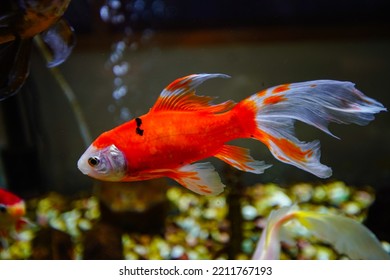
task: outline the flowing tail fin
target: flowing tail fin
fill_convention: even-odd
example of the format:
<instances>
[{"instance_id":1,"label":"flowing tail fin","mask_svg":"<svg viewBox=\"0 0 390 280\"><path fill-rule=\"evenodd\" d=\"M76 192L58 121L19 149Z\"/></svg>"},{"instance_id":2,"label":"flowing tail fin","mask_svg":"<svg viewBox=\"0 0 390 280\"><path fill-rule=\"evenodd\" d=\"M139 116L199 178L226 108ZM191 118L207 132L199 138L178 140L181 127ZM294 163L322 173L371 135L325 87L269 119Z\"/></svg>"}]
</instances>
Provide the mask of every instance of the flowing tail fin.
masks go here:
<instances>
[{"instance_id":1,"label":"flowing tail fin","mask_svg":"<svg viewBox=\"0 0 390 280\"><path fill-rule=\"evenodd\" d=\"M373 99L366 96L354 87L354 83L329 80L318 80L298 83L280 85L259 92L242 101L236 105L235 110L241 117L242 126L248 127L246 136L255 138L266 144L274 156L281 161L295 166L322 178L331 176L331 168L320 163L320 141L302 142L296 138L294 132L294 121L298 120L313 126L336 138L328 129L328 123L333 122L343 124L353 123L364 126L374 119L374 114L386 110L382 104ZM245 122L245 115L252 118L254 114L256 128Z\"/></svg>"},{"instance_id":2,"label":"flowing tail fin","mask_svg":"<svg viewBox=\"0 0 390 280\"><path fill-rule=\"evenodd\" d=\"M348 255L352 259L369 259L378 260L380 259L389 260L390 256L382 247L380 242L370 230L360 223L350 218L342 216L330 214L312 212L308 211L296 211L294 216L308 229L315 235L321 239L331 244L339 253Z\"/></svg>"},{"instance_id":3,"label":"flowing tail fin","mask_svg":"<svg viewBox=\"0 0 390 280\"><path fill-rule=\"evenodd\" d=\"M377 260L382 259L389 260L390 256L383 248L380 242L372 232L362 224L350 218L338 215L300 210L296 204L291 206L282 208L272 211L267 220L267 224L263 231L253 255L252 259L279 259L280 251L280 241L283 241L282 232L284 224L291 220L296 219L314 235L332 246L341 254L345 254L352 259L372 259Z\"/></svg>"}]
</instances>

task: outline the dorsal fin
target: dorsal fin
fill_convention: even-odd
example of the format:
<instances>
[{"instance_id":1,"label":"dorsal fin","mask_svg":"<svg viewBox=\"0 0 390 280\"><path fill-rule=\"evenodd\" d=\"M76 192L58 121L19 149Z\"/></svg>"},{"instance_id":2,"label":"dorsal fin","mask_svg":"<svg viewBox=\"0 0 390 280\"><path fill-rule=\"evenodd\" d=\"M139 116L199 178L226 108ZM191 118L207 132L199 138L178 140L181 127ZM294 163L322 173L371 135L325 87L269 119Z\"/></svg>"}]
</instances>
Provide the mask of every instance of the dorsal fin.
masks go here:
<instances>
[{"instance_id":1,"label":"dorsal fin","mask_svg":"<svg viewBox=\"0 0 390 280\"><path fill-rule=\"evenodd\" d=\"M155 104L151 109L151 111L198 111L206 110L209 112L220 113L231 109L235 104L235 102L229 100L220 104L212 104L211 101L215 98L207 96L200 96L196 95L195 88L208 79L217 77L224 78L229 78L229 76L222 74L193 74L178 79L167 86L161 93Z\"/></svg>"}]
</instances>

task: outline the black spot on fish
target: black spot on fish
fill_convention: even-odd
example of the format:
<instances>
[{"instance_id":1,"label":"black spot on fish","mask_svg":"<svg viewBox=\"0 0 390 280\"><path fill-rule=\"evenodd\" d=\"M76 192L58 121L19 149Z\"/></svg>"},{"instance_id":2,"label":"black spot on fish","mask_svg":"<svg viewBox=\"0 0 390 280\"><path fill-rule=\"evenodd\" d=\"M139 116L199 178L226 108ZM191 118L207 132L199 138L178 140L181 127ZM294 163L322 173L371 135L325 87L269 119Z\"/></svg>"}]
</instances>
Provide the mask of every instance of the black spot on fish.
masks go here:
<instances>
[{"instance_id":1,"label":"black spot on fish","mask_svg":"<svg viewBox=\"0 0 390 280\"><path fill-rule=\"evenodd\" d=\"M136 130L136 134L141 135L139 136L143 136L144 129L143 131L140 127L142 124L142 120L139 118L137 118L135 119L137 127Z\"/></svg>"},{"instance_id":2,"label":"black spot on fish","mask_svg":"<svg viewBox=\"0 0 390 280\"><path fill-rule=\"evenodd\" d=\"M138 128L141 126L142 122L143 121L139 118L136 118L135 120Z\"/></svg>"},{"instance_id":3,"label":"black spot on fish","mask_svg":"<svg viewBox=\"0 0 390 280\"><path fill-rule=\"evenodd\" d=\"M136 133L141 136L143 136L143 134L144 130L143 130L138 127L136 129Z\"/></svg>"}]
</instances>

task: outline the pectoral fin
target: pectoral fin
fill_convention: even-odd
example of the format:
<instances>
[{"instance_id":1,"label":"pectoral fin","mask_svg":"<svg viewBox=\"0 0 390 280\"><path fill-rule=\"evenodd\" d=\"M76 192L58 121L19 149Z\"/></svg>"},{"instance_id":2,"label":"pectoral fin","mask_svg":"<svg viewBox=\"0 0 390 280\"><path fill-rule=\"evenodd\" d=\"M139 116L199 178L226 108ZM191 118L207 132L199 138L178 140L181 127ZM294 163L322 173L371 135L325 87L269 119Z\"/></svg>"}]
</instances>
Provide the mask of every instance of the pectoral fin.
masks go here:
<instances>
[{"instance_id":1,"label":"pectoral fin","mask_svg":"<svg viewBox=\"0 0 390 280\"><path fill-rule=\"evenodd\" d=\"M52 59L46 63L49 68L54 67L59 65L67 59L71 53L74 46L75 46L76 40L73 29L63 18L50 28L41 34L42 38L45 43L51 54Z\"/></svg>"},{"instance_id":2,"label":"pectoral fin","mask_svg":"<svg viewBox=\"0 0 390 280\"><path fill-rule=\"evenodd\" d=\"M0 101L5 99L13 95L18 92L25 82L29 74L30 56L32 43L31 39L22 40L17 38L15 41L10 43L4 44L0 46L0 59L1 63L0 76Z\"/></svg>"},{"instance_id":3,"label":"pectoral fin","mask_svg":"<svg viewBox=\"0 0 390 280\"><path fill-rule=\"evenodd\" d=\"M213 166L208 162L204 163L199 163L191 164L183 166L176 170L170 172L169 177L175 180L180 184L190 190L196 193L203 195L217 195L222 192L225 186L222 182L218 174Z\"/></svg>"}]
</instances>

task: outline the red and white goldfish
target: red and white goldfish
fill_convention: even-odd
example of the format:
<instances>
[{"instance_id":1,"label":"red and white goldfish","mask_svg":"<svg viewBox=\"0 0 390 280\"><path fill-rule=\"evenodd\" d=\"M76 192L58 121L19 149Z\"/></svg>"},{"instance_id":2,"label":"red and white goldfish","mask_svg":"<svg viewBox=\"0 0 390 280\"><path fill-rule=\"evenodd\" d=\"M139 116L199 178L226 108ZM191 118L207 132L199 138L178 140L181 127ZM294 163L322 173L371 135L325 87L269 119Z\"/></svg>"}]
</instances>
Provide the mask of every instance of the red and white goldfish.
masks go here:
<instances>
[{"instance_id":1,"label":"red and white goldfish","mask_svg":"<svg viewBox=\"0 0 390 280\"><path fill-rule=\"evenodd\" d=\"M291 220L297 220L314 235L334 247L340 254L344 254L353 259L372 259L376 260L383 259L389 260L390 256L383 248L380 242L372 232L362 224L348 217L332 214L300 210L296 204L291 206L280 208L271 212L268 218L266 227L264 228L254 253L251 259L275 260L280 258L280 243L284 237L288 236L285 231L282 235L284 225Z\"/></svg>"},{"instance_id":2,"label":"red and white goldfish","mask_svg":"<svg viewBox=\"0 0 390 280\"><path fill-rule=\"evenodd\" d=\"M21 198L10 192L0 188L0 239L5 245L9 236L20 231L25 224L28 223L26 219L23 218L26 212L25 203Z\"/></svg>"},{"instance_id":3,"label":"red and white goldfish","mask_svg":"<svg viewBox=\"0 0 390 280\"><path fill-rule=\"evenodd\" d=\"M227 144L229 141L239 138L254 138L266 144L274 156L281 161L295 166L322 178L331 177L331 168L320 163L320 141L301 142L294 135L294 121L298 120L316 127L333 136L326 126L331 122L365 125L374 119L373 114L386 110L382 104L366 96L354 87L354 83L329 80L320 80L280 85L259 92L237 103L230 100L220 104L211 104L212 97L195 95L195 88L208 79L217 77L224 78L229 76L221 74L193 74L176 80L166 87L161 93L155 104L148 113L125 123L100 135L88 148L78 161L78 167L82 173L97 179L108 181L135 181L166 177L172 178L185 187L199 194L206 195L216 195L222 192L225 187L213 166L209 162L196 163L208 157L215 157L240 170L259 174L271 166L261 161L254 160L247 149Z\"/></svg>"}]
</instances>

